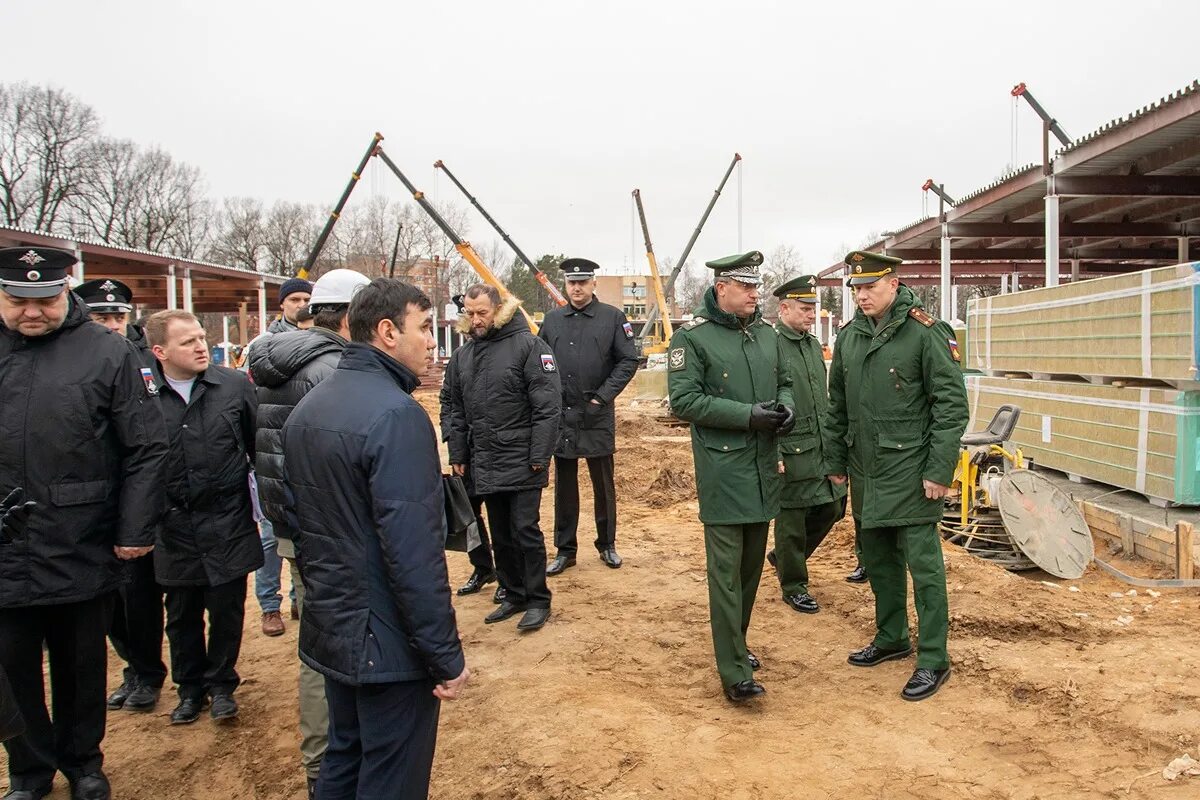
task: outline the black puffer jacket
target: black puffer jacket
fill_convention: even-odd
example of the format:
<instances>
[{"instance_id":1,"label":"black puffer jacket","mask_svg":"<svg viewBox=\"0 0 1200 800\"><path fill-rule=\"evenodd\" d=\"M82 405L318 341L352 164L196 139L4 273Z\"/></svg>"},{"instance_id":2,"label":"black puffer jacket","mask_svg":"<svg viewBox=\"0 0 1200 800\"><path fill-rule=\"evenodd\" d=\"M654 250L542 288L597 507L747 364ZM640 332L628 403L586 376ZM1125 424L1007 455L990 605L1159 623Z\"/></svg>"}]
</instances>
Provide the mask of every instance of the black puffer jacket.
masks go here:
<instances>
[{"instance_id":1,"label":"black puffer jacket","mask_svg":"<svg viewBox=\"0 0 1200 800\"><path fill-rule=\"evenodd\" d=\"M154 555L156 577L162 586L221 585L262 567L263 552L251 509L248 480L250 466L254 458L255 395L253 386L243 372L213 365L196 379L188 404L163 380L161 369L155 372L163 387L160 400L171 443L165 471L168 506Z\"/></svg>"},{"instance_id":2,"label":"black puffer jacket","mask_svg":"<svg viewBox=\"0 0 1200 800\"><path fill-rule=\"evenodd\" d=\"M555 456L572 459L612 455L615 451L615 417L613 403L635 374L638 364L633 331L624 313L615 307L594 299L586 306L579 310L569 304L547 313L538 335L550 345L556 357L563 389L563 419Z\"/></svg>"},{"instance_id":3,"label":"black puffer jacket","mask_svg":"<svg viewBox=\"0 0 1200 800\"><path fill-rule=\"evenodd\" d=\"M558 367L548 344L531 333L523 317L515 316L521 302L510 296L498 309L492 330L484 338L471 340L455 351L444 374L450 409L443 422L443 436L447 440L451 464L466 464L469 491L475 496L540 488L548 485L548 465L558 440L562 399ZM459 323L460 332L469 333L469 323L464 316ZM539 472L531 469L534 464L544 467Z\"/></svg>"},{"instance_id":4,"label":"black puffer jacket","mask_svg":"<svg viewBox=\"0 0 1200 800\"><path fill-rule=\"evenodd\" d=\"M255 466L260 504L264 515L273 523L275 536L291 540L295 536L287 524L286 504L287 495L283 480L282 428L292 410L313 387L333 374L348 342L339 335L326 329L315 327L309 330L280 333L265 338L249 352L249 372L256 386L258 405L255 441Z\"/></svg>"},{"instance_id":5,"label":"black puffer jacket","mask_svg":"<svg viewBox=\"0 0 1200 800\"><path fill-rule=\"evenodd\" d=\"M336 680L352 685L458 677L465 664L456 626L443 547L445 528L442 481L436 439L427 413L409 396L418 381L410 371L372 346L354 343L347 347L334 375L310 391L289 417L283 432L287 483L293 493L299 559L306 592L299 644L301 658L312 668Z\"/></svg>"},{"instance_id":6,"label":"black puffer jacket","mask_svg":"<svg viewBox=\"0 0 1200 800\"><path fill-rule=\"evenodd\" d=\"M91 599L117 588L126 576L113 546L152 546L163 505L163 471L167 450L163 418L147 384L157 391L152 373L143 376L137 350L127 339L91 322L81 299L72 292L67 316L61 328L45 336L27 337L0 325L0 499L17 486L25 488L26 498L39 504L30 517L25 534L9 544L0 544L0 608L69 603Z\"/></svg>"}]
</instances>

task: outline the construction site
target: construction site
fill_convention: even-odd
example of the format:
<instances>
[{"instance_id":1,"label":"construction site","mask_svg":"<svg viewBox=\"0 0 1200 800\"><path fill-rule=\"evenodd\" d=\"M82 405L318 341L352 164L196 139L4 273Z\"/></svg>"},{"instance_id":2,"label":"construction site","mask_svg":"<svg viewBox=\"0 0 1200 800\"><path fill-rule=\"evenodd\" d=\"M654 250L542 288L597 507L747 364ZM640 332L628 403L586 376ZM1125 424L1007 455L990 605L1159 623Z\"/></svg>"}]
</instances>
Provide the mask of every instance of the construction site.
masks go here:
<instances>
[{"instance_id":1,"label":"construction site","mask_svg":"<svg viewBox=\"0 0 1200 800\"><path fill-rule=\"evenodd\" d=\"M713 672L705 583L705 558L688 429L670 414L662 356L674 327L690 318L671 306L673 284L742 155L735 154L672 272L660 275L640 194L633 190L651 275L638 335L644 366L617 404L616 480L624 570L610 571L592 557L555 581L552 624L536 636L519 637L482 623L492 607L486 593L454 600L473 679L466 700L443 705L431 796L448 800L519 798L732 798L849 797L935 799L1183 798L1200 796L1200 691L1193 674L1200 657L1197 525L1200 519L1200 84L1194 84L1074 140L1021 83L1012 90L1043 119L1044 159L961 197L931 178L923 188L937 196L938 213L886 235L866 249L902 258L904 284L939 287L940 312L958 331L972 416L942 527L950 604L951 681L935 699L919 705L900 703L895 691L907 667L899 663L868 672L847 667L846 654L869 640L875 628L871 591L842 579L855 564L852 520L842 520L809 562L822 614L799 617L781 601L773 571L765 571L748 640L763 663L768 698L747 707L726 703ZM110 715L104 752L121 798L222 797L299 800L305 796L303 774L293 768L297 736L296 684L296 625L278 640L260 637L248 612L242 656L244 713L233 730L201 725L164 736L156 716ZM370 158L382 161L485 282L507 289L389 156L376 133L305 266L310 268ZM560 306L563 295L448 169L446 173ZM854 307L844 290L817 330L828 351ZM416 394L437 422L436 372ZM821 285L841 288L848 268L839 262L820 272ZM471 573L464 554L449 553L452 586ZM965 319L957 319L959 287L983 287L966 305ZM439 344L444 359L459 343L447 329ZM543 528L553 517L553 492L542 500ZM242 298L251 304L264 287L249 281ZM120 661L112 657L109 684L120 681Z\"/></svg>"},{"instance_id":2,"label":"construction site","mask_svg":"<svg viewBox=\"0 0 1200 800\"><path fill-rule=\"evenodd\" d=\"M582 480L579 563L549 579L553 612L536 633L484 622L495 609L491 585L452 597L470 678L460 699L441 703L429 796L438 800L837 800L1179 800L1200 798L1200 269L1200 80L1154 95L1087 133L1058 118L1032 77L1002 98L1037 136L1042 156L978 187L935 170L917 186L926 212L913 223L862 212L858 251L902 260L896 274L956 336L947 343L962 372L970 414L947 497L932 495L948 590L950 678L919 704L900 699L912 658L857 670L846 661L878 632L873 588L846 577L860 567L851 507L807 561L820 613L802 614L782 597L777 570L765 566L746 642L767 694L738 704L715 670L706 555L691 425L673 412L668 387L671 339L700 312L683 288L713 276L697 265L728 255L714 243L715 221L742 251L765 245L742 241L742 174L764 151L726 136L701 159L669 135L689 178L687 203L667 193L652 154L622 154L633 166L619 193L592 177L558 176L569 190L503 199L558 154L531 145L523 162L489 150L492 131L533 115L521 104L542 85L505 86L503 125L461 122L413 103L390 131L358 128L336 179L292 252L268 269L198 251L188 257L0 218L0 247L60 248L76 255L71 285L106 276L132 289L137 317L165 308L200 314L214 363L242 368L249 343L268 329L284 286L340 267L413 282L433 304L433 365L412 394L438 429L442 380L451 357L472 335L457 325L469 284L487 283L503 298L521 296L523 321L536 335L550 311L569 305L562 270L561 242L542 231L530 235L503 214L542 201L562 219L580 216L599 184L629 214L630 262L600 264L595 297L625 313L639 368L615 407L618 570L591 549L593 490ZM246 597L235 720L173 726L171 676L153 713L119 713L110 703L102 749L113 797L128 800L304 800L315 795L301 764L299 617L295 596L283 635L267 634L253 590ZM857 317L849 255L790 272L768 262L764 281L815 275L814 364L830 367L840 331ZM385 182L412 214L370 252L331 252L365 185L387 210ZM460 176L439 158L419 161L409 144L427 128L451 142L475 125L479 152ZM861 107L834 132L851 140L877 120L870 88L859 88ZM669 252L652 232L669 205L687 206L686 239L673 223ZM548 557L555 557L555 471L539 506ZM463 86L484 82L477 67L466 80L430 79L436 90L475 113ZM474 576L466 552L446 551L451 591ZM321 125L279 120L281 152ZM404 256L400 235L415 216L433 233ZM411 63L453 72L456 56L403 54ZM108 689L128 680L125 662L109 647ZM797 192L833 192L839 178L795 182ZM407 82L362 68L381 94ZM348 91L322 122L356 111ZM779 312L767 281L760 301L768 322ZM443 472L463 475L445 443L440 441ZM555 120L560 139L592 120ZM60 777L49 800L72 796ZM920 632L911 590L908 625ZM832 125L804 118L795 128Z\"/></svg>"}]
</instances>

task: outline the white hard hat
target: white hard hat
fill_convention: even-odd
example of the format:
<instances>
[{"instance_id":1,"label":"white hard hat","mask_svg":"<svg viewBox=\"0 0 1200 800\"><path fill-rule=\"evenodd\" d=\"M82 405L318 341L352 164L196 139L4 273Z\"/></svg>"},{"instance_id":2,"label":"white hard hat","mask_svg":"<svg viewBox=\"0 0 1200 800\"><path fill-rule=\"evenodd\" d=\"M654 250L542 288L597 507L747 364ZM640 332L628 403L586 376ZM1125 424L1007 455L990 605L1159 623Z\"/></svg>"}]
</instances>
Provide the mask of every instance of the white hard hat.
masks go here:
<instances>
[{"instance_id":1,"label":"white hard hat","mask_svg":"<svg viewBox=\"0 0 1200 800\"><path fill-rule=\"evenodd\" d=\"M371 280L361 273L350 269L333 269L322 275L313 285L308 306L314 313L324 307L335 307L349 304L354 294Z\"/></svg>"}]
</instances>

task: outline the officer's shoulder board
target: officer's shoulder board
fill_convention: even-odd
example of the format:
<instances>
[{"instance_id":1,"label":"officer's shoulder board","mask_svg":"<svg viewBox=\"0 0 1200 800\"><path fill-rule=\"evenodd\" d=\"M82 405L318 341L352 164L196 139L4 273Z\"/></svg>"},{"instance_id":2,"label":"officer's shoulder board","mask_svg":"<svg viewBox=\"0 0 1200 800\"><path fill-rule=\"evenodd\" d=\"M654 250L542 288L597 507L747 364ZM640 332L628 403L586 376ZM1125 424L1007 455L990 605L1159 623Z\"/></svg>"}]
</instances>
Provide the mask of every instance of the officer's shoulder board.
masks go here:
<instances>
[{"instance_id":1,"label":"officer's shoulder board","mask_svg":"<svg viewBox=\"0 0 1200 800\"><path fill-rule=\"evenodd\" d=\"M937 320L929 314L923 309L918 307L912 307L908 313L909 316L927 328L931 328L936 324Z\"/></svg>"},{"instance_id":2,"label":"officer's shoulder board","mask_svg":"<svg viewBox=\"0 0 1200 800\"><path fill-rule=\"evenodd\" d=\"M697 316L685 323L682 327L683 330L691 330L704 324L708 321L705 317Z\"/></svg>"}]
</instances>

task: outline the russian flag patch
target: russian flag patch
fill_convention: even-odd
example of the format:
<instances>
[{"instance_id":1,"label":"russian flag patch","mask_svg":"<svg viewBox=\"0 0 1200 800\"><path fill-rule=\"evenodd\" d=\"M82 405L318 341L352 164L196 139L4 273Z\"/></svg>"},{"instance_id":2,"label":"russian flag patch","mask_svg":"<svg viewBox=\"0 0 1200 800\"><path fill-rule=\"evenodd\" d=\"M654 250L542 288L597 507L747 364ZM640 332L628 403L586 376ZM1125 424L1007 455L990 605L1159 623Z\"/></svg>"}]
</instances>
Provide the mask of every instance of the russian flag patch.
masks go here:
<instances>
[{"instance_id":1,"label":"russian flag patch","mask_svg":"<svg viewBox=\"0 0 1200 800\"><path fill-rule=\"evenodd\" d=\"M542 354L540 357L543 371L548 372L552 372L556 371L556 367L553 355L551 354Z\"/></svg>"},{"instance_id":2,"label":"russian flag patch","mask_svg":"<svg viewBox=\"0 0 1200 800\"><path fill-rule=\"evenodd\" d=\"M622 326L627 339L631 339L635 336L631 325L629 322L624 322Z\"/></svg>"}]
</instances>

